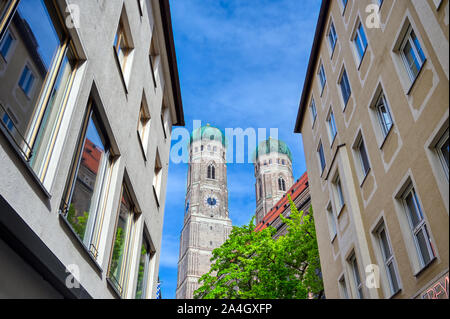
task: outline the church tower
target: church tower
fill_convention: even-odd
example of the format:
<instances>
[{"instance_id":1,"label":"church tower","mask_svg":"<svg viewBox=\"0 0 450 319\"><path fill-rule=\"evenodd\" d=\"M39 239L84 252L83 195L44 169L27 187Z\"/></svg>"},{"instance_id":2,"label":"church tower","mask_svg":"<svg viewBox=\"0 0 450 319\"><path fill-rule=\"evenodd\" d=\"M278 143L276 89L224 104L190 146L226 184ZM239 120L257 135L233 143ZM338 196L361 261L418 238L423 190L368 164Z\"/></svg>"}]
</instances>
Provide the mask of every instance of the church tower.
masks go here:
<instances>
[{"instance_id":1,"label":"church tower","mask_svg":"<svg viewBox=\"0 0 450 319\"><path fill-rule=\"evenodd\" d=\"M228 210L228 199L226 165L226 151L225 134L219 129L208 125L195 130L192 134L189 149L189 165L188 169L184 224L181 234L180 243L180 250L178 266L178 277L176 295L176 299L192 299L195 290L199 288L198 279L210 270L212 251L223 244L230 234L232 226Z\"/></svg>"},{"instance_id":2,"label":"church tower","mask_svg":"<svg viewBox=\"0 0 450 319\"><path fill-rule=\"evenodd\" d=\"M294 182L292 167L292 156L291 152L285 143L275 139L270 138L260 143L256 149L254 157L254 170L256 181L255 185L256 199L256 215L255 224L260 223L265 216L272 208L285 194L291 187Z\"/></svg>"}]
</instances>

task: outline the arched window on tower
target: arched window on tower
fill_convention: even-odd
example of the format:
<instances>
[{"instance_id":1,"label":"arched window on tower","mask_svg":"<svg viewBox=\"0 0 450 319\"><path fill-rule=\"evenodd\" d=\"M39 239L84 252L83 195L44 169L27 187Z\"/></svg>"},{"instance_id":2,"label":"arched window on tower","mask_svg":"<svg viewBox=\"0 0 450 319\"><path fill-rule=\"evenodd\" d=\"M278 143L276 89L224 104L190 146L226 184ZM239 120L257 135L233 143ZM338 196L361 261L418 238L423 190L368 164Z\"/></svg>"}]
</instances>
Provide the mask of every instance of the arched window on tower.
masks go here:
<instances>
[{"instance_id":1,"label":"arched window on tower","mask_svg":"<svg viewBox=\"0 0 450 319\"><path fill-rule=\"evenodd\" d=\"M286 187L285 180L281 177L279 177L278 182L279 190L284 191L286 191Z\"/></svg>"},{"instance_id":2,"label":"arched window on tower","mask_svg":"<svg viewBox=\"0 0 450 319\"><path fill-rule=\"evenodd\" d=\"M215 179L215 166L212 164L210 164L207 169L207 178L210 179Z\"/></svg>"}]
</instances>

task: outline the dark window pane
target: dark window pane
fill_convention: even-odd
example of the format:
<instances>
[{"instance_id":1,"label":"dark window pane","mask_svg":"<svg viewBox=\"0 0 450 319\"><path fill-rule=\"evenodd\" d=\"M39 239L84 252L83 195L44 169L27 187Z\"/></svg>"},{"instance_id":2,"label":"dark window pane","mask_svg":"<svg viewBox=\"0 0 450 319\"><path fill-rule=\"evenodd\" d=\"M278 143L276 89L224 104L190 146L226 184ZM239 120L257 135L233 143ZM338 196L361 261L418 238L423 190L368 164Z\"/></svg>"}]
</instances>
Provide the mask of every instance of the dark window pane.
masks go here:
<instances>
[{"instance_id":1,"label":"dark window pane","mask_svg":"<svg viewBox=\"0 0 450 319\"><path fill-rule=\"evenodd\" d=\"M413 228L414 228L421 222L422 218L421 219L421 214L419 211L419 207L417 206L416 199L414 192L415 191L411 191L407 196L405 199L408 208L409 216L410 216Z\"/></svg>"},{"instance_id":2,"label":"dark window pane","mask_svg":"<svg viewBox=\"0 0 450 319\"><path fill-rule=\"evenodd\" d=\"M397 292L399 289L399 285L396 274L394 264L392 261L387 267L388 276L389 276L392 287L393 293Z\"/></svg>"},{"instance_id":3,"label":"dark window pane","mask_svg":"<svg viewBox=\"0 0 450 319\"><path fill-rule=\"evenodd\" d=\"M370 166L367 153L365 146L364 141L361 141L359 148L361 159L362 164L363 172L365 175L367 174L370 168Z\"/></svg>"},{"instance_id":4,"label":"dark window pane","mask_svg":"<svg viewBox=\"0 0 450 319\"><path fill-rule=\"evenodd\" d=\"M385 260L387 260L392 256L391 251L390 249L388 239L385 230L383 230L385 229L381 230L379 234L381 242L381 245L382 247Z\"/></svg>"},{"instance_id":5,"label":"dark window pane","mask_svg":"<svg viewBox=\"0 0 450 319\"><path fill-rule=\"evenodd\" d=\"M419 250L423 260L425 266L426 265L431 261L431 253L429 250L427 243L429 243L429 240L427 232L425 227L418 232L416 236Z\"/></svg>"},{"instance_id":6,"label":"dark window pane","mask_svg":"<svg viewBox=\"0 0 450 319\"><path fill-rule=\"evenodd\" d=\"M440 150L442 154L443 159L448 169L449 167L449 153L450 149L449 142L449 138L447 137L440 148Z\"/></svg>"}]
</instances>

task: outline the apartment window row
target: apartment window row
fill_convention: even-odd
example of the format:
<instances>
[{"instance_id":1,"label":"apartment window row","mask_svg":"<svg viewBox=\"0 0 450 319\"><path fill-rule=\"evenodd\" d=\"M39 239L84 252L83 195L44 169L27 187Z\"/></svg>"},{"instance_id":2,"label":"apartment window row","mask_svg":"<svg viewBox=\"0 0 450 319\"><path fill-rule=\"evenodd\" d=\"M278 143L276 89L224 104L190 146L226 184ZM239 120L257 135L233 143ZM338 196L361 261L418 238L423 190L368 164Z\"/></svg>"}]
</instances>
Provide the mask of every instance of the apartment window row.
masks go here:
<instances>
[{"instance_id":1,"label":"apartment window row","mask_svg":"<svg viewBox=\"0 0 450 319\"><path fill-rule=\"evenodd\" d=\"M112 193L111 186L111 180L115 164L119 155L114 151L103 121L99 114L98 107L94 101L90 100L86 112L75 152L61 205L60 212L63 219L94 260L98 259L101 240L105 235L102 230L108 198ZM131 252L133 240L131 236L140 213L132 199L129 186L124 182L122 186L122 193L115 231L115 237L111 251L111 259L108 271L109 280L121 296L125 293L123 288L127 286L129 267L128 262L132 257ZM158 151L155 160L153 188L158 202L161 186L161 164ZM140 296L146 296L141 293L146 288L141 281ZM147 249L146 258L153 254ZM147 281L147 277L141 279ZM139 276L143 276L139 271Z\"/></svg>"},{"instance_id":2,"label":"apartment window row","mask_svg":"<svg viewBox=\"0 0 450 319\"><path fill-rule=\"evenodd\" d=\"M396 199L401 206L410 231L410 241L415 251L415 262L418 266L416 272L418 273L433 261L436 257L436 255L424 216L422 208L414 186L412 182L408 181L405 189ZM383 271L382 278L385 278L386 292L388 297L397 293L401 288L400 279L394 253L385 222L382 220L373 232L375 238L378 246L380 271ZM364 292L356 255L354 252L348 259L349 271L350 269L352 287L357 298L364 298ZM341 181L338 174L332 183L332 192L334 199L334 207L337 207L338 212L345 202ZM337 227L336 225L339 212L337 217L333 211L332 201L327 205L327 217L331 241L333 241L337 234ZM345 276L342 276L338 283L342 295L346 298L348 297L347 285L345 280Z\"/></svg>"},{"instance_id":3,"label":"apartment window row","mask_svg":"<svg viewBox=\"0 0 450 319\"><path fill-rule=\"evenodd\" d=\"M422 48L422 46L411 24L407 22L406 31L398 41L400 43L394 48L395 53L399 56L406 71L409 76L411 83L414 83L426 60L426 56ZM362 22L358 20L351 39L353 48L358 67L363 59L369 43ZM346 69L344 66L338 79L338 85L341 91L341 96L343 101L344 109L351 95L351 86ZM335 25L331 20L327 35L329 46L333 52L338 37ZM325 72L323 60L321 58L317 73L318 81L320 88L320 92L323 92L326 82L327 77Z\"/></svg>"}]
</instances>

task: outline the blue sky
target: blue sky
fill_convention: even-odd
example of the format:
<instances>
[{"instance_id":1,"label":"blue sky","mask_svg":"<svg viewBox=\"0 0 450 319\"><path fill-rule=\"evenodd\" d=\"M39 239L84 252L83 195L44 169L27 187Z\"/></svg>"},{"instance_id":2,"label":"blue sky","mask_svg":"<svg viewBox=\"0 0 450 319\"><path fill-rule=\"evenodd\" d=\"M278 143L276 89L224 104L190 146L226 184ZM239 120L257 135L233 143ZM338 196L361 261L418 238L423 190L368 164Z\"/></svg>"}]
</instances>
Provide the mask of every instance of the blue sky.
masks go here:
<instances>
[{"instance_id":1,"label":"blue sky","mask_svg":"<svg viewBox=\"0 0 450 319\"><path fill-rule=\"evenodd\" d=\"M317 0L170 0L173 27L186 125L186 129L192 130L193 120L201 120L203 125L209 123L220 128L267 128L267 137L271 128L278 128L278 137L287 143L293 154L294 179L298 178L306 171L301 136L293 133L299 103L321 1ZM183 225L187 170L187 164L176 164L170 162L159 274L162 284L162 298L175 298L180 233ZM228 164L229 213L234 226L248 223L255 211L254 177L252 164Z\"/></svg>"}]
</instances>

